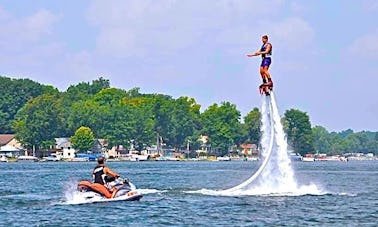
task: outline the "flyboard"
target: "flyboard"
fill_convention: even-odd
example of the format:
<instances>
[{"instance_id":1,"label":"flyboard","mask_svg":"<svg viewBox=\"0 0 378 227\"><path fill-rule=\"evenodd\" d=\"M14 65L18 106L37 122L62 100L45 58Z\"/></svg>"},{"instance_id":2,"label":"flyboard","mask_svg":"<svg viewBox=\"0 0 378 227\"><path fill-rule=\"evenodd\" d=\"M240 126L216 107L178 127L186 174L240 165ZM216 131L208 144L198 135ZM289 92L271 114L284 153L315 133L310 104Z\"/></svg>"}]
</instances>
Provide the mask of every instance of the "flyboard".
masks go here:
<instances>
[{"instance_id":1,"label":"flyboard","mask_svg":"<svg viewBox=\"0 0 378 227\"><path fill-rule=\"evenodd\" d=\"M263 105L263 108L268 108L268 115L270 127L270 131L269 146L266 148L268 149L266 153L267 154L265 157L263 162L256 172L249 178L245 181L238 185L228 189L224 190L221 191L226 192L232 192L246 188L246 186L250 185L253 182L260 176L262 172L266 167L266 166L269 161L272 154L274 142L274 129L273 110L271 100L271 95L273 95L273 91L270 89L265 89L264 87L263 93L265 96L267 107ZM261 91L261 85L260 87L260 93Z\"/></svg>"}]
</instances>

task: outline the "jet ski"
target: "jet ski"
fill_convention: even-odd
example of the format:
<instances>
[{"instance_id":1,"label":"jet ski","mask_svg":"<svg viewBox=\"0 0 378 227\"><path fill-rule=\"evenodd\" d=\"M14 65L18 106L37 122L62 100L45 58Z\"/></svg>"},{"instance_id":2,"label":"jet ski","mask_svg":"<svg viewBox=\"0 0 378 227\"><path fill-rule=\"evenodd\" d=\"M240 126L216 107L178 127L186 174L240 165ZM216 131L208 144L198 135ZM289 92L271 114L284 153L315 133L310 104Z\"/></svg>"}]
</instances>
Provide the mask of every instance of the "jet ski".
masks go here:
<instances>
[{"instance_id":1,"label":"jet ski","mask_svg":"<svg viewBox=\"0 0 378 227\"><path fill-rule=\"evenodd\" d=\"M101 201L106 200L104 201L110 200L108 201L114 200L119 201L117 200L128 201L138 201L144 196L139 192L138 192L134 184L130 182L127 178L122 178L118 177L107 181L106 185L91 182L87 180L83 180L78 183L77 188L80 195L85 201L94 202Z\"/></svg>"}]
</instances>

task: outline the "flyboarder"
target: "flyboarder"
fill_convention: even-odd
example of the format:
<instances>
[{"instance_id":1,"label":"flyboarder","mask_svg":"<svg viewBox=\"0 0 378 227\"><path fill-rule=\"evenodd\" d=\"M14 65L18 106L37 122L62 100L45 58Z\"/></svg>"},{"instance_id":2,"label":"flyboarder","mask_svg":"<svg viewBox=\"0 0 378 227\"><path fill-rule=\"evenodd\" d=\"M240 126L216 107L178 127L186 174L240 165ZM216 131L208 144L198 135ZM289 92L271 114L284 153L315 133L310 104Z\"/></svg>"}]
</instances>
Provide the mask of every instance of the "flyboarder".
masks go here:
<instances>
[{"instance_id":1,"label":"flyboarder","mask_svg":"<svg viewBox=\"0 0 378 227\"><path fill-rule=\"evenodd\" d=\"M262 39L263 44L259 51L254 52L256 53L248 54L246 56L251 57L261 55L262 57L262 61L260 67L260 72L262 79L263 83L262 83L259 88L261 95L264 91L264 93L269 94L269 89L270 91L273 87L273 82L271 78L271 76L268 70L271 63L272 49L272 44L268 42L268 36L263 34Z\"/></svg>"}]
</instances>

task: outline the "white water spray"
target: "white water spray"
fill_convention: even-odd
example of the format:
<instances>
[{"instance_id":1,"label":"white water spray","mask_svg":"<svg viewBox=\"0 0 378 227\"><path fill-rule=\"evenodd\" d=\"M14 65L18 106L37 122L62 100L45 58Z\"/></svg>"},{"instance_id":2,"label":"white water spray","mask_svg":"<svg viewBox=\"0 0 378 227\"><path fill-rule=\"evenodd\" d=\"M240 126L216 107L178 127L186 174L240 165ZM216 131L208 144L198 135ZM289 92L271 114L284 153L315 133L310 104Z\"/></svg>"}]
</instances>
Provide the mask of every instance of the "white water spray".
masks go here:
<instances>
[{"instance_id":1,"label":"white water spray","mask_svg":"<svg viewBox=\"0 0 378 227\"><path fill-rule=\"evenodd\" d=\"M272 91L270 96L264 96L262 104L262 131L263 133L261 142L262 148L262 155L264 159L264 167L260 174L256 178L253 182L251 182L243 188L243 193L248 194L292 195L313 194L318 194L322 192L314 185L310 185L298 187L294 174L287 148L287 143L281 122L274 94Z\"/></svg>"},{"instance_id":2,"label":"white water spray","mask_svg":"<svg viewBox=\"0 0 378 227\"><path fill-rule=\"evenodd\" d=\"M291 161L288 155L287 148L287 143L281 122L273 91L270 96L271 97L267 97L268 101L270 104L270 117L273 124L271 128L273 128L272 132L268 135L264 131L265 126L263 120L263 137L266 136L270 136L274 138L273 147L272 151L270 151L271 155L269 157L268 163L262 172L257 182L254 184L249 185L248 190L251 191L264 193L268 194L272 194L293 193L297 191L297 185L296 181L294 177L294 172L291 165ZM266 152L263 145L263 154ZM266 142L263 139L261 142L263 144ZM263 115L267 115L266 113L262 112Z\"/></svg>"},{"instance_id":3,"label":"white water spray","mask_svg":"<svg viewBox=\"0 0 378 227\"><path fill-rule=\"evenodd\" d=\"M268 103L266 99L263 99L262 112L262 121L263 125L262 132L263 130L262 141L262 156L264 159L264 161L257 171L248 179L244 182L232 188L223 191L231 192L240 191L238 190L243 190L250 185L250 184L258 179L265 169L270 159L271 153L272 155L274 140L274 136L272 135L273 131L273 119L274 118L270 117L271 113L271 107L269 101Z\"/></svg>"},{"instance_id":4,"label":"white water spray","mask_svg":"<svg viewBox=\"0 0 378 227\"><path fill-rule=\"evenodd\" d=\"M295 179L293 169L291 165L291 161L287 149L287 143L281 122L273 91L271 95L262 97L262 106L261 110L262 114L262 122L261 155L264 161L258 169L250 178L238 185L229 189L217 191L204 189L197 191L197 193L204 193L204 194L232 196L239 195L275 195L282 196L284 195L325 194L319 190L316 185L312 184L299 187Z\"/></svg>"}]
</instances>

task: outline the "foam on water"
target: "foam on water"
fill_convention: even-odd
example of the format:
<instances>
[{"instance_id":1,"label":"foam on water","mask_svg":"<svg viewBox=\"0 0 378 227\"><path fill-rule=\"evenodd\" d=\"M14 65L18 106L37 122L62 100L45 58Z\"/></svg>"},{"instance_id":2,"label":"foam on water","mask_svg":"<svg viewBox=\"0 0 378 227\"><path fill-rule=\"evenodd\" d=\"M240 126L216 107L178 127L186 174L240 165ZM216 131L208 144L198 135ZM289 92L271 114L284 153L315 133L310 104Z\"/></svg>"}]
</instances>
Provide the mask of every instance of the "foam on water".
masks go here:
<instances>
[{"instance_id":1,"label":"foam on water","mask_svg":"<svg viewBox=\"0 0 378 227\"><path fill-rule=\"evenodd\" d=\"M234 197L243 196L292 196L315 195L323 195L330 194L327 192L323 192L316 187L316 185L312 184L311 185L307 185L299 187L296 190L290 191L285 190L281 192L276 191L278 190L265 191L265 189L256 187L254 190L248 189L247 190L241 189L233 191L221 190L217 190L203 189L191 191L186 191L186 193L201 194L205 195L220 196L230 196Z\"/></svg>"},{"instance_id":2,"label":"foam on water","mask_svg":"<svg viewBox=\"0 0 378 227\"><path fill-rule=\"evenodd\" d=\"M150 189L137 189L137 191L144 195L149 194L162 193L166 192L166 190Z\"/></svg>"}]
</instances>

